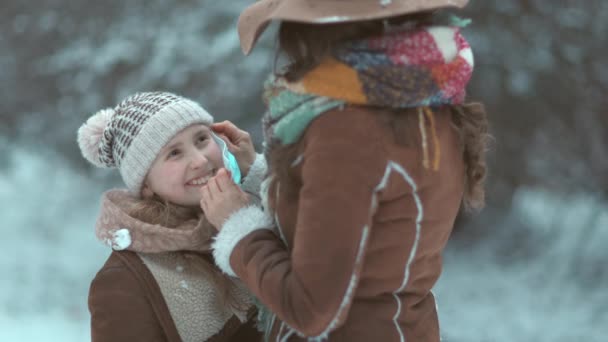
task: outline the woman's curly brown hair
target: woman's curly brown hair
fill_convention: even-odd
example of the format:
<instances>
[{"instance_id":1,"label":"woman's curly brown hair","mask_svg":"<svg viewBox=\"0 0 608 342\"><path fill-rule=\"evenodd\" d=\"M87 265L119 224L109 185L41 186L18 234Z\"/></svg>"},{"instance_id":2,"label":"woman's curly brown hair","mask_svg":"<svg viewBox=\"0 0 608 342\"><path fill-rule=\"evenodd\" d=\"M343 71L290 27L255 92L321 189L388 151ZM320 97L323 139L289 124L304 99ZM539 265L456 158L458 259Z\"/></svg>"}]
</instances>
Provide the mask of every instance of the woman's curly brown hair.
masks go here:
<instances>
[{"instance_id":1,"label":"woman's curly brown hair","mask_svg":"<svg viewBox=\"0 0 608 342\"><path fill-rule=\"evenodd\" d=\"M482 103L465 103L467 104L451 106L452 110L452 121L460 136L463 152L463 158L465 165L465 172L466 176L465 181L464 206L466 210L471 211L479 210L483 208L485 204L485 192L484 185L487 173L486 156L490 140L489 127L485 109Z\"/></svg>"}]
</instances>

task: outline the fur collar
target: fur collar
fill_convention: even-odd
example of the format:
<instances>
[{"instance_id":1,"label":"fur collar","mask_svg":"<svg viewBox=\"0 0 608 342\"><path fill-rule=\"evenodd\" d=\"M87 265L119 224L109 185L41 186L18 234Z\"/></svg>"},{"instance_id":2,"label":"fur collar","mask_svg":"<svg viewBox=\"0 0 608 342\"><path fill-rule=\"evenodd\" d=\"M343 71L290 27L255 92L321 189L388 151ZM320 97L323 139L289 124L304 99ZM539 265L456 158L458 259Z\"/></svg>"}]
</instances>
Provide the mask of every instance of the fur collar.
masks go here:
<instances>
[{"instance_id":1,"label":"fur collar","mask_svg":"<svg viewBox=\"0 0 608 342\"><path fill-rule=\"evenodd\" d=\"M126 190L115 189L105 192L102 197L100 213L96 225L96 236L102 242L116 250L128 250L141 253L156 253L182 250L200 252L210 252L213 234L209 234L210 228L209 223L202 217L197 223L194 219L175 228L170 228L159 225L148 224L129 215L128 208L132 207L138 199L134 197Z\"/></svg>"}]
</instances>

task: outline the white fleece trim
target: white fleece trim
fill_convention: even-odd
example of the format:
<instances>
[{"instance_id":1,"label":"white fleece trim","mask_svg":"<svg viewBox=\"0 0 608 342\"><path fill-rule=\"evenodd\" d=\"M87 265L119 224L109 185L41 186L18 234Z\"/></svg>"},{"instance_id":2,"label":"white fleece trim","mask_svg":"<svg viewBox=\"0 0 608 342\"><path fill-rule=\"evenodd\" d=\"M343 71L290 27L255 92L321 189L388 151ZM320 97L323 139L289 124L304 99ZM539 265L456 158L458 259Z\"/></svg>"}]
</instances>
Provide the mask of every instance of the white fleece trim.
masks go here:
<instances>
[{"instance_id":1,"label":"white fleece trim","mask_svg":"<svg viewBox=\"0 0 608 342\"><path fill-rule=\"evenodd\" d=\"M293 330L289 330L287 334L282 338L281 337L280 342L288 342L288 339L295 333L297 332ZM278 337L281 335L276 336Z\"/></svg>"},{"instance_id":2,"label":"white fleece trim","mask_svg":"<svg viewBox=\"0 0 608 342\"><path fill-rule=\"evenodd\" d=\"M260 193L259 191L261 204L265 211L270 212L268 198L269 187L272 180L273 180L273 176L268 176L260 185Z\"/></svg>"},{"instance_id":3,"label":"white fleece trim","mask_svg":"<svg viewBox=\"0 0 608 342\"><path fill-rule=\"evenodd\" d=\"M278 215L278 212L274 211L274 221L276 225L276 229L278 230L279 235L285 246L288 246L287 240L283 233L283 232ZM276 187L276 191L275 195L276 203L280 203L280 189L281 183L277 181Z\"/></svg>"},{"instance_id":4,"label":"white fleece trim","mask_svg":"<svg viewBox=\"0 0 608 342\"><path fill-rule=\"evenodd\" d=\"M317 342L325 341L329 339L329 333L336 328L341 311L344 310L352 298L354 290L357 284L357 280L356 273L353 273L351 280L339 309L334 318L323 332L317 336L309 337L306 341ZM391 171L392 165L395 162L389 161L384 174L378 185L375 188L371 199L369 212L371 216L377 210L378 204L378 193L386 188ZM369 227L365 226L363 229L363 233L361 239L358 254L356 258L356 265L360 262L363 256L362 253L367 243L369 232Z\"/></svg>"},{"instance_id":5,"label":"white fleece trim","mask_svg":"<svg viewBox=\"0 0 608 342\"><path fill-rule=\"evenodd\" d=\"M300 154L290 165L292 168L298 166L304 159L304 155L302 154Z\"/></svg>"},{"instance_id":6,"label":"white fleece trim","mask_svg":"<svg viewBox=\"0 0 608 342\"><path fill-rule=\"evenodd\" d=\"M433 298L433 299L435 303L435 308L438 315L439 315L439 311L438 300L436 296L435 295L431 289L430 293ZM440 342L441 340L441 327L439 327L439 328Z\"/></svg>"},{"instance_id":7,"label":"white fleece trim","mask_svg":"<svg viewBox=\"0 0 608 342\"><path fill-rule=\"evenodd\" d=\"M340 306L334 316L334 317L330 323L322 333L316 336L308 338L308 341L317 342L324 341L329 339L329 333L336 329L340 317L342 313L347 307L352 300L354 292L359 280L356 272L353 272L348 286ZM362 261L363 257L363 253L366 248L369 235L369 227L366 225L363 230L358 250L355 261L355 268L357 268ZM374 198L377 196L375 192L373 196Z\"/></svg>"},{"instance_id":8,"label":"white fleece trim","mask_svg":"<svg viewBox=\"0 0 608 342\"><path fill-rule=\"evenodd\" d=\"M241 187L244 191L259 197L260 190L261 184L267 172L267 163L265 158L263 154L257 154L255 159L249 170L249 171L246 177L244 177Z\"/></svg>"},{"instance_id":9,"label":"white fleece trim","mask_svg":"<svg viewBox=\"0 0 608 342\"><path fill-rule=\"evenodd\" d=\"M329 335L337 326L340 315L347 305L351 300L358 282L356 273L353 273L342 302L333 319L322 333L316 336L308 337L306 341L315 342L325 341L329 339ZM371 216L377 210L378 204L378 193L386 188L392 170L400 166L393 161L389 161L386 168L383 176L379 183L375 188L371 199L369 212ZM364 226L356 259L355 268L362 260L363 256L363 252L366 246L370 229L367 225ZM305 337L304 335L297 331L296 331L300 337Z\"/></svg>"},{"instance_id":10,"label":"white fleece trim","mask_svg":"<svg viewBox=\"0 0 608 342\"><path fill-rule=\"evenodd\" d=\"M321 342L329 340L329 333L336 329L340 317L342 313L346 308L352 299L356 287L358 283L358 277L355 271L352 275L341 303L333 318L325 329L321 334L314 336L307 336L303 333L292 327L283 321L282 320L279 332L276 337L276 342L287 341L293 334L297 334L300 337L305 339L310 342ZM369 228L366 224L363 229L361 238L355 261L355 268L357 268L362 261L363 257L363 253L367 244L369 236ZM371 208L373 211L377 205L374 204L377 193L374 193ZM282 338L281 335L283 327L287 327L287 333ZM273 319L277 316L273 314ZM275 324L273 323L271 327Z\"/></svg>"},{"instance_id":11,"label":"white fleece trim","mask_svg":"<svg viewBox=\"0 0 608 342\"><path fill-rule=\"evenodd\" d=\"M412 194L418 211L416 221L416 237L405 266L404 275L401 286L393 292L393 297L395 298L397 305L397 310L393 318L393 320L396 329L400 337L400 342L404 342L405 338L402 330L397 320L401 313L401 302L397 294L403 291L406 286L409 279L411 265L416 255L421 233L421 223L424 216L424 212L422 202L417 192L417 186L414 180L402 166L392 161L390 161L385 174L386 180L391 173L391 171L395 171L402 176L407 183L412 187Z\"/></svg>"},{"instance_id":12,"label":"white fleece trim","mask_svg":"<svg viewBox=\"0 0 608 342\"><path fill-rule=\"evenodd\" d=\"M285 325L285 323L283 322L281 322L279 330L276 337L275 342L281 342L281 337L283 329Z\"/></svg>"},{"instance_id":13,"label":"white fleece trim","mask_svg":"<svg viewBox=\"0 0 608 342\"><path fill-rule=\"evenodd\" d=\"M374 213L378 206L378 193L386 188L391 174L395 171L402 176L405 180L412 188L412 195L416 203L418 211L416 222L416 238L405 267L404 278L401 285L393 294L397 302L397 312L393 319L401 342L405 342L405 338L399 325L397 319L401 312L401 303L397 295L400 292L404 289L409 279L409 273L411 264L416 254L420 236L421 226L421 222L423 218L423 206L417 191L417 186L414 180L404 168L394 161L389 161L387 165L383 176L379 183L375 188L371 199L370 208L370 215ZM336 328L341 314L351 300L358 282L357 273L353 273L345 293L341 304L333 318L325 329L321 334L314 336L307 336L283 322L288 329L288 333L280 340L285 340L295 333L310 342L320 342L329 340L329 334ZM363 251L365 250L369 236L369 226L364 226L357 255L355 261L355 269L361 261L362 263ZM281 337L279 333L277 340Z\"/></svg>"},{"instance_id":14,"label":"white fleece trim","mask_svg":"<svg viewBox=\"0 0 608 342\"><path fill-rule=\"evenodd\" d=\"M254 206L249 206L238 210L229 216L212 244L214 258L218 267L227 274L234 277L237 277L230 265L230 257L233 250L239 241L255 230L266 229L272 230L272 220L261 208Z\"/></svg>"}]
</instances>

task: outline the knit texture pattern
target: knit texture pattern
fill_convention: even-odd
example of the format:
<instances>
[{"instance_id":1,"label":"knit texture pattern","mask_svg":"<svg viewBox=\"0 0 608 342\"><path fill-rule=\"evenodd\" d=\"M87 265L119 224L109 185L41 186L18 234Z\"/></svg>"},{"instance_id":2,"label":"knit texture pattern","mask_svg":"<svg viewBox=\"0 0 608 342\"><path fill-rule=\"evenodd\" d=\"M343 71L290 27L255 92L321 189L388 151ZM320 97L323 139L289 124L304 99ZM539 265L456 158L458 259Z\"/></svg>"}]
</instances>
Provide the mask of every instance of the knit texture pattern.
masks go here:
<instances>
[{"instance_id":1,"label":"knit texture pattern","mask_svg":"<svg viewBox=\"0 0 608 342\"><path fill-rule=\"evenodd\" d=\"M389 108L437 107L446 105L463 103L466 95L466 87L471 77L474 63L471 48L458 27L444 26L429 26L421 28L396 30L377 37L349 42L336 49L331 56L297 82L288 82L284 79L271 76L265 86L265 98L269 108L263 120L266 148L275 143L286 145L295 143L312 120L324 112L348 104L375 106Z\"/></svg>"},{"instance_id":2,"label":"knit texture pattern","mask_svg":"<svg viewBox=\"0 0 608 342\"><path fill-rule=\"evenodd\" d=\"M96 223L95 232L97 239L115 250L128 250L143 253L157 253L173 251L193 251L202 253L211 251L212 236L207 233L211 228L210 224L204 219L187 221L174 229L157 224L150 224L129 215L128 211L137 204L139 200L127 191L120 189L113 189L104 193L101 200L100 212Z\"/></svg>"}]
</instances>

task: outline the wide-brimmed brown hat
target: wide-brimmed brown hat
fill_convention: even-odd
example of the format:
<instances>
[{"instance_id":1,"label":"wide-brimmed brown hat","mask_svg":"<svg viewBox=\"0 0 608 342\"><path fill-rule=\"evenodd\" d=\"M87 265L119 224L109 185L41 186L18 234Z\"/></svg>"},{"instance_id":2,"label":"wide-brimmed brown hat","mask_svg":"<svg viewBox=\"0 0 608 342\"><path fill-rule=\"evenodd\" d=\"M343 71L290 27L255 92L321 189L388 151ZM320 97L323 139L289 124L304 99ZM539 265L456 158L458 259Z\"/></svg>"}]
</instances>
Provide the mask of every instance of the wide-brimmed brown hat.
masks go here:
<instances>
[{"instance_id":1,"label":"wide-brimmed brown hat","mask_svg":"<svg viewBox=\"0 0 608 342\"><path fill-rule=\"evenodd\" d=\"M241 14L238 21L238 28L242 50L245 54L249 54L260 36L272 20L279 20L300 22L304 23L321 24L359 21L384 18L448 7L463 8L470 0L261 0L246 8Z\"/></svg>"}]
</instances>

